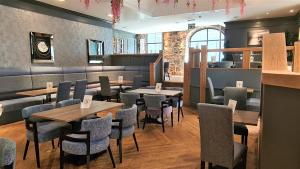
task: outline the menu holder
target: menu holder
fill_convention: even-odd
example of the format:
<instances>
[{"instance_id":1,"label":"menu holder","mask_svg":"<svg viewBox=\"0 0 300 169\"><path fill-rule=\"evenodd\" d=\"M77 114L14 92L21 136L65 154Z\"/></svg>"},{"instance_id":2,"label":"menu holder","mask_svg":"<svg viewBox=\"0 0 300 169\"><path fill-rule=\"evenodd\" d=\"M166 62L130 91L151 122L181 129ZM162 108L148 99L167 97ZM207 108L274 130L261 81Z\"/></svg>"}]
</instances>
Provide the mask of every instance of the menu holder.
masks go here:
<instances>
[{"instance_id":1,"label":"menu holder","mask_svg":"<svg viewBox=\"0 0 300 169\"><path fill-rule=\"evenodd\" d=\"M47 82L46 85L46 89L49 90L53 88L53 82Z\"/></svg>"},{"instance_id":2,"label":"menu holder","mask_svg":"<svg viewBox=\"0 0 300 169\"><path fill-rule=\"evenodd\" d=\"M123 83L123 76L118 76L118 83Z\"/></svg>"},{"instance_id":3,"label":"menu holder","mask_svg":"<svg viewBox=\"0 0 300 169\"><path fill-rule=\"evenodd\" d=\"M254 62L254 56L252 56L251 55L250 60L251 63Z\"/></svg>"},{"instance_id":4,"label":"menu holder","mask_svg":"<svg viewBox=\"0 0 300 169\"><path fill-rule=\"evenodd\" d=\"M2 115L3 111L3 106L4 105L0 104L0 117Z\"/></svg>"},{"instance_id":5,"label":"menu holder","mask_svg":"<svg viewBox=\"0 0 300 169\"><path fill-rule=\"evenodd\" d=\"M93 96L91 95L86 95L85 94L84 99L80 106L81 109L86 109L90 108L91 104L92 104L92 100Z\"/></svg>"},{"instance_id":6,"label":"menu holder","mask_svg":"<svg viewBox=\"0 0 300 169\"><path fill-rule=\"evenodd\" d=\"M243 86L243 81L236 81L236 87L238 88L242 88Z\"/></svg>"},{"instance_id":7,"label":"menu holder","mask_svg":"<svg viewBox=\"0 0 300 169\"><path fill-rule=\"evenodd\" d=\"M161 91L162 83L156 83L155 91L158 93L162 92Z\"/></svg>"},{"instance_id":8,"label":"menu holder","mask_svg":"<svg viewBox=\"0 0 300 169\"><path fill-rule=\"evenodd\" d=\"M237 102L236 100L232 100L230 99L228 103L228 108L229 106L232 110L232 113L234 113L236 108Z\"/></svg>"}]
</instances>

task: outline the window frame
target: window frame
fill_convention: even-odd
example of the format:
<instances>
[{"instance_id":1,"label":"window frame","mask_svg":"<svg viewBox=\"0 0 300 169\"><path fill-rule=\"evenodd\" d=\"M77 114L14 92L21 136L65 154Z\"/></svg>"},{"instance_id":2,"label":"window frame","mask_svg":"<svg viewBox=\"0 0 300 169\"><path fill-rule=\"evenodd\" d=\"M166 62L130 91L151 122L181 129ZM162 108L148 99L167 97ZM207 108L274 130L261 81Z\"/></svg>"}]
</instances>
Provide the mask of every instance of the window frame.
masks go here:
<instances>
[{"instance_id":1,"label":"window frame","mask_svg":"<svg viewBox=\"0 0 300 169\"><path fill-rule=\"evenodd\" d=\"M149 50L148 46L151 45L159 45L160 43L161 47L161 48L158 52L158 54L161 49L162 51L164 46L163 45L163 33L161 32L157 32L155 33L151 33L147 34L147 39L146 37L147 41L146 43L147 49L147 51L145 52L150 53ZM156 42L148 42L148 38L149 34L155 34L155 39L156 41L156 36L157 34L161 34L161 41L159 42L154 41ZM157 53L155 52L150 52L153 53Z\"/></svg>"}]
</instances>

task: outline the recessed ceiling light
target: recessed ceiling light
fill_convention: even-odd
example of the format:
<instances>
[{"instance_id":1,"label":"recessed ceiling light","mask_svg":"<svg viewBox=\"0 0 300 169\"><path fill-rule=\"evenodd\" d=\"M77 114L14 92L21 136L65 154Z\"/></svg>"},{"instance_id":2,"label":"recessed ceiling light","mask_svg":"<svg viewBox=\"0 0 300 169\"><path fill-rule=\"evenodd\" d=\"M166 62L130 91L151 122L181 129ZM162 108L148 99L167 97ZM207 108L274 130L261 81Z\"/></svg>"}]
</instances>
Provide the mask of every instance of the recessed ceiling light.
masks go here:
<instances>
[{"instance_id":1,"label":"recessed ceiling light","mask_svg":"<svg viewBox=\"0 0 300 169\"><path fill-rule=\"evenodd\" d=\"M267 12L266 11L266 15L269 15L271 13Z\"/></svg>"},{"instance_id":2,"label":"recessed ceiling light","mask_svg":"<svg viewBox=\"0 0 300 169\"><path fill-rule=\"evenodd\" d=\"M113 17L113 14L108 14L107 16L111 18Z\"/></svg>"},{"instance_id":3,"label":"recessed ceiling light","mask_svg":"<svg viewBox=\"0 0 300 169\"><path fill-rule=\"evenodd\" d=\"M56 0L59 2L64 2L66 0Z\"/></svg>"},{"instance_id":4,"label":"recessed ceiling light","mask_svg":"<svg viewBox=\"0 0 300 169\"><path fill-rule=\"evenodd\" d=\"M293 13L294 13L294 9L292 9L288 12Z\"/></svg>"}]
</instances>

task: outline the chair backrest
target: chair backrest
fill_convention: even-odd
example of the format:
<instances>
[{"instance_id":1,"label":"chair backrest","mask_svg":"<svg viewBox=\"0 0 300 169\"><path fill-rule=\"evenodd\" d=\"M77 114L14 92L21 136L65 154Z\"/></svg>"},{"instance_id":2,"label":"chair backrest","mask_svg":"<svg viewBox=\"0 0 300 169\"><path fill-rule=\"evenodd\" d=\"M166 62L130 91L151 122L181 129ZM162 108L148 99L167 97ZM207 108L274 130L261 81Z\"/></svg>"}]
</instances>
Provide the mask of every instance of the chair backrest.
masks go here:
<instances>
[{"instance_id":1,"label":"chair backrest","mask_svg":"<svg viewBox=\"0 0 300 169\"><path fill-rule=\"evenodd\" d=\"M105 117L93 119L83 120L81 124L81 131L90 131L90 135L91 141L95 141L104 139L108 137L110 137L109 136L111 132L112 118L112 114L110 113Z\"/></svg>"},{"instance_id":2,"label":"chair backrest","mask_svg":"<svg viewBox=\"0 0 300 169\"><path fill-rule=\"evenodd\" d=\"M138 76L134 76L133 80L133 84L132 88L135 89L137 89L143 87L143 81L142 83L143 79L143 76L141 75L136 75Z\"/></svg>"},{"instance_id":3,"label":"chair backrest","mask_svg":"<svg viewBox=\"0 0 300 169\"><path fill-rule=\"evenodd\" d=\"M227 86L224 90L224 104L227 105L230 99L238 101L237 102L236 109L241 110L246 110L247 92L247 88L228 87Z\"/></svg>"},{"instance_id":4,"label":"chair backrest","mask_svg":"<svg viewBox=\"0 0 300 169\"><path fill-rule=\"evenodd\" d=\"M34 122L43 121L42 119L32 118L31 115L37 113L53 109L55 108L54 105L50 104L41 104L43 105L38 105L27 107L22 110L22 115L23 119L26 119L24 120Z\"/></svg>"},{"instance_id":5,"label":"chair backrest","mask_svg":"<svg viewBox=\"0 0 300 169\"><path fill-rule=\"evenodd\" d=\"M64 82L59 83L58 89L57 92L56 102L59 102L65 100L69 100L70 98L70 92L72 83L68 81Z\"/></svg>"},{"instance_id":6,"label":"chair backrest","mask_svg":"<svg viewBox=\"0 0 300 169\"><path fill-rule=\"evenodd\" d=\"M165 100L166 100L166 99L165 95L144 95L145 105L148 108L161 108L161 102Z\"/></svg>"},{"instance_id":7,"label":"chair backrest","mask_svg":"<svg viewBox=\"0 0 300 169\"><path fill-rule=\"evenodd\" d=\"M100 92L102 96L110 96L111 92L111 90L108 76L99 76L99 80L101 89L101 92Z\"/></svg>"},{"instance_id":8,"label":"chair backrest","mask_svg":"<svg viewBox=\"0 0 300 169\"><path fill-rule=\"evenodd\" d=\"M231 168L233 164L234 149L233 126L232 113L232 109L226 106L222 105L218 105L202 103L200 103L196 106L198 107L200 128L201 146L201 160L210 162L214 164L221 165L221 166Z\"/></svg>"},{"instance_id":9,"label":"chair backrest","mask_svg":"<svg viewBox=\"0 0 300 169\"><path fill-rule=\"evenodd\" d=\"M81 99L79 100L83 101L85 93L87 86L87 80L77 80L75 84L74 95L73 94L73 99Z\"/></svg>"},{"instance_id":10,"label":"chair backrest","mask_svg":"<svg viewBox=\"0 0 300 169\"><path fill-rule=\"evenodd\" d=\"M117 118L115 119L120 119L124 120L122 122L122 128L126 128L134 126L137 122L136 116L137 112L137 107L138 106L134 105L130 108L126 109L122 109L117 112L115 117Z\"/></svg>"},{"instance_id":11,"label":"chair backrest","mask_svg":"<svg viewBox=\"0 0 300 169\"><path fill-rule=\"evenodd\" d=\"M79 99L69 99L71 100L66 100L58 102L56 105L57 108L59 108L73 105L81 103L81 100Z\"/></svg>"},{"instance_id":12,"label":"chair backrest","mask_svg":"<svg viewBox=\"0 0 300 169\"><path fill-rule=\"evenodd\" d=\"M210 95L211 98L215 96L214 91L214 87L212 81L210 77L207 77L208 87L209 87Z\"/></svg>"},{"instance_id":13,"label":"chair backrest","mask_svg":"<svg viewBox=\"0 0 300 169\"><path fill-rule=\"evenodd\" d=\"M132 105L136 104L136 100L139 99L140 99L140 94L136 93L120 93L120 99L123 104L124 102L124 107L128 108L134 106Z\"/></svg>"}]
</instances>

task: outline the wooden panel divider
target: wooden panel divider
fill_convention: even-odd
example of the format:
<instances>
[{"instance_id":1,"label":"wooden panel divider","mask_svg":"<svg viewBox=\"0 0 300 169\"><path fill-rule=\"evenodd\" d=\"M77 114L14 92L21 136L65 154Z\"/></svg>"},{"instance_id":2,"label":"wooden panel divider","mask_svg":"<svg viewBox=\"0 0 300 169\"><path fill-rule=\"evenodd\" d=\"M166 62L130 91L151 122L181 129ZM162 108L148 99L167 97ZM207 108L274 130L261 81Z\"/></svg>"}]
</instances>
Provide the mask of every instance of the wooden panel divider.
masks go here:
<instances>
[{"instance_id":1,"label":"wooden panel divider","mask_svg":"<svg viewBox=\"0 0 300 169\"><path fill-rule=\"evenodd\" d=\"M201 46L201 55L200 68L200 72L199 77L200 81L199 85L200 83L200 103L205 103L206 101L206 77L207 61L207 54L208 54L207 50L207 46Z\"/></svg>"},{"instance_id":2,"label":"wooden panel divider","mask_svg":"<svg viewBox=\"0 0 300 169\"><path fill-rule=\"evenodd\" d=\"M163 53L164 52L160 51L159 56L156 60L155 62L149 64L149 74L150 72L149 79L150 77L149 82L151 86L157 85L156 84L156 78L155 74L156 70L156 65L160 63L159 62L163 59Z\"/></svg>"},{"instance_id":3,"label":"wooden panel divider","mask_svg":"<svg viewBox=\"0 0 300 169\"><path fill-rule=\"evenodd\" d=\"M293 71L296 72L300 73L300 41L296 42L295 43L294 57L293 64Z\"/></svg>"},{"instance_id":4,"label":"wooden panel divider","mask_svg":"<svg viewBox=\"0 0 300 169\"><path fill-rule=\"evenodd\" d=\"M184 89L183 101L185 106L189 106L190 104L190 88L191 72L190 74L193 62L191 58L193 58L194 52L195 51L191 48L189 48L189 59L187 63L184 63L184 74L183 91Z\"/></svg>"},{"instance_id":5,"label":"wooden panel divider","mask_svg":"<svg viewBox=\"0 0 300 169\"><path fill-rule=\"evenodd\" d=\"M249 50L244 50L243 53L243 69L250 69L250 63L251 51Z\"/></svg>"}]
</instances>

